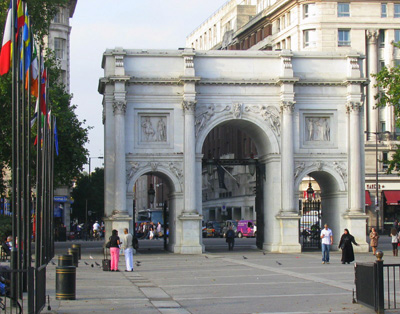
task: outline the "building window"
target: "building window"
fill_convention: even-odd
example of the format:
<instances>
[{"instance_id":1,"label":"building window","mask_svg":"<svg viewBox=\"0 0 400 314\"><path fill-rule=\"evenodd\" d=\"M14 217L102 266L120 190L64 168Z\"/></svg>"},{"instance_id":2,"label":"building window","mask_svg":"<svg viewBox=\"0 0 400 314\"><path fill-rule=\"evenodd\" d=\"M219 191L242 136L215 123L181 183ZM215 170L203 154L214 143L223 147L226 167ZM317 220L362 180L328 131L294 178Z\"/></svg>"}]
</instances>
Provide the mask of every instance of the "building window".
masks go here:
<instances>
[{"instance_id":1,"label":"building window","mask_svg":"<svg viewBox=\"0 0 400 314\"><path fill-rule=\"evenodd\" d=\"M388 157L388 152L383 152L382 155L383 158L382 159L383 163L382 161L382 166L383 170L387 170L388 168L388 163L387 165Z\"/></svg>"},{"instance_id":2,"label":"building window","mask_svg":"<svg viewBox=\"0 0 400 314\"><path fill-rule=\"evenodd\" d=\"M303 17L304 19L312 16L315 16L315 3L311 3L307 4L304 4L303 7Z\"/></svg>"},{"instance_id":3,"label":"building window","mask_svg":"<svg viewBox=\"0 0 400 314\"><path fill-rule=\"evenodd\" d=\"M385 32L384 30L380 30L379 32L379 36L378 40L379 46L380 48L384 48L385 46Z\"/></svg>"},{"instance_id":4,"label":"building window","mask_svg":"<svg viewBox=\"0 0 400 314\"><path fill-rule=\"evenodd\" d=\"M54 45L55 57L58 59L64 60L65 58L65 52L66 40L61 38L54 38Z\"/></svg>"},{"instance_id":5,"label":"building window","mask_svg":"<svg viewBox=\"0 0 400 314\"><path fill-rule=\"evenodd\" d=\"M340 47L344 47L351 46L350 35L350 30L344 29L346 30L340 29L338 31L338 46Z\"/></svg>"},{"instance_id":6,"label":"building window","mask_svg":"<svg viewBox=\"0 0 400 314\"><path fill-rule=\"evenodd\" d=\"M395 59L394 62L395 66L398 66L396 67L400 66L400 60L399 59Z\"/></svg>"},{"instance_id":7,"label":"building window","mask_svg":"<svg viewBox=\"0 0 400 314\"><path fill-rule=\"evenodd\" d=\"M316 30L314 29L310 29L312 30L304 30L303 33L303 39L304 47L315 47L316 45Z\"/></svg>"},{"instance_id":8,"label":"building window","mask_svg":"<svg viewBox=\"0 0 400 314\"><path fill-rule=\"evenodd\" d=\"M387 16L387 5L386 3L382 3L381 6L381 16L382 18L386 18Z\"/></svg>"},{"instance_id":9,"label":"building window","mask_svg":"<svg viewBox=\"0 0 400 314\"><path fill-rule=\"evenodd\" d=\"M350 17L350 4L348 3L338 3L338 17Z\"/></svg>"},{"instance_id":10,"label":"building window","mask_svg":"<svg viewBox=\"0 0 400 314\"><path fill-rule=\"evenodd\" d=\"M58 23L63 24L65 23L64 12L64 11L61 7L60 9L55 16L53 21L55 22L53 23Z\"/></svg>"},{"instance_id":11,"label":"building window","mask_svg":"<svg viewBox=\"0 0 400 314\"><path fill-rule=\"evenodd\" d=\"M400 42L400 29L396 29L398 30L395 30L395 42Z\"/></svg>"},{"instance_id":12,"label":"building window","mask_svg":"<svg viewBox=\"0 0 400 314\"><path fill-rule=\"evenodd\" d=\"M394 4L394 17L396 18L400 18L400 4Z\"/></svg>"}]
</instances>

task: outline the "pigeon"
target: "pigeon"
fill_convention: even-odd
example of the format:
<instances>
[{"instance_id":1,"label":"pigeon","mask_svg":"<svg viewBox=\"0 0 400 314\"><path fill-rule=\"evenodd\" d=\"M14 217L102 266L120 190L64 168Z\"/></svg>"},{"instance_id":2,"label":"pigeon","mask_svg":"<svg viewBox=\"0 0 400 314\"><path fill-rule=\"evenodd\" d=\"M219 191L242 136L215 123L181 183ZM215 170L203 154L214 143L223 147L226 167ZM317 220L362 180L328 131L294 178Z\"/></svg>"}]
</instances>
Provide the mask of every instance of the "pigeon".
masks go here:
<instances>
[{"instance_id":1,"label":"pigeon","mask_svg":"<svg viewBox=\"0 0 400 314\"><path fill-rule=\"evenodd\" d=\"M245 256L243 256L243 259L249 259Z\"/></svg>"},{"instance_id":2,"label":"pigeon","mask_svg":"<svg viewBox=\"0 0 400 314\"><path fill-rule=\"evenodd\" d=\"M89 258L91 259L95 259L90 255Z\"/></svg>"},{"instance_id":3,"label":"pigeon","mask_svg":"<svg viewBox=\"0 0 400 314\"><path fill-rule=\"evenodd\" d=\"M208 259L208 256L205 256L206 259Z\"/></svg>"},{"instance_id":4,"label":"pigeon","mask_svg":"<svg viewBox=\"0 0 400 314\"><path fill-rule=\"evenodd\" d=\"M282 265L280 262L276 261L276 262L278 265Z\"/></svg>"},{"instance_id":5,"label":"pigeon","mask_svg":"<svg viewBox=\"0 0 400 314\"><path fill-rule=\"evenodd\" d=\"M85 265L90 265L85 261L84 261Z\"/></svg>"},{"instance_id":6,"label":"pigeon","mask_svg":"<svg viewBox=\"0 0 400 314\"><path fill-rule=\"evenodd\" d=\"M100 264L99 264L96 262L95 261L96 266L100 266Z\"/></svg>"},{"instance_id":7,"label":"pigeon","mask_svg":"<svg viewBox=\"0 0 400 314\"><path fill-rule=\"evenodd\" d=\"M142 261L137 261L135 262L140 264L141 262Z\"/></svg>"},{"instance_id":8,"label":"pigeon","mask_svg":"<svg viewBox=\"0 0 400 314\"><path fill-rule=\"evenodd\" d=\"M136 262L136 266L139 267L142 265L137 263Z\"/></svg>"},{"instance_id":9,"label":"pigeon","mask_svg":"<svg viewBox=\"0 0 400 314\"><path fill-rule=\"evenodd\" d=\"M92 269L94 266L92 263L91 265Z\"/></svg>"},{"instance_id":10,"label":"pigeon","mask_svg":"<svg viewBox=\"0 0 400 314\"><path fill-rule=\"evenodd\" d=\"M263 255L266 255L266 252L263 252Z\"/></svg>"}]
</instances>

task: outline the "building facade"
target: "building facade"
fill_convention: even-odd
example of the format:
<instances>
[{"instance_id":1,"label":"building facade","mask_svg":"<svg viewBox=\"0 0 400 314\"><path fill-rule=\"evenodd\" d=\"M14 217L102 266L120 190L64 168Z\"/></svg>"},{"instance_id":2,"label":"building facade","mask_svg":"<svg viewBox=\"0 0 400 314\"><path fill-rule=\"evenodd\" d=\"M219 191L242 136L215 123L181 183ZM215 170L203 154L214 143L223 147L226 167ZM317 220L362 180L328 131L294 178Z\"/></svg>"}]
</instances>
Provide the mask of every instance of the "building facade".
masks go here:
<instances>
[{"instance_id":1,"label":"building facade","mask_svg":"<svg viewBox=\"0 0 400 314\"><path fill-rule=\"evenodd\" d=\"M362 56L355 53L292 52L288 50L276 52L248 51L195 51L191 48L177 51L128 50L118 48L105 51L102 63L104 74L99 83L99 91L103 96L103 113L105 133L105 209L106 237L114 229L133 228L133 187L140 177L148 174L160 177L169 189L169 250L176 253L201 253L203 249L201 233L202 207L203 149L206 138L215 127L230 125L245 130L256 146L261 172L260 189L263 201L257 208L257 243L260 248L273 252L299 252L301 248L299 241L299 224L298 191L304 177L310 174L321 185L323 208L323 222L329 222L334 232L334 246L338 243L342 228L349 228L360 244L357 250L368 251L368 245L365 241L364 174L362 116L365 79L362 68Z\"/></svg>"},{"instance_id":2,"label":"building facade","mask_svg":"<svg viewBox=\"0 0 400 314\"><path fill-rule=\"evenodd\" d=\"M342 52L352 50L365 56L361 67L369 81L365 91L363 124L365 133L365 177L366 205L370 226L379 223L380 228L391 225L394 219L400 217L400 208L392 199L400 197L400 178L395 174L389 175L385 174L386 167L382 161L389 159L399 143L398 138L400 134L396 124L393 107L375 109L376 81L373 75L384 66L394 66L400 63L399 49L394 47L391 43L400 41L400 1L380 1L370 0L366 1L294 0L230 0L187 37L186 46L196 49L257 50L269 50L278 51L284 49L307 52L316 51Z\"/></svg>"}]
</instances>

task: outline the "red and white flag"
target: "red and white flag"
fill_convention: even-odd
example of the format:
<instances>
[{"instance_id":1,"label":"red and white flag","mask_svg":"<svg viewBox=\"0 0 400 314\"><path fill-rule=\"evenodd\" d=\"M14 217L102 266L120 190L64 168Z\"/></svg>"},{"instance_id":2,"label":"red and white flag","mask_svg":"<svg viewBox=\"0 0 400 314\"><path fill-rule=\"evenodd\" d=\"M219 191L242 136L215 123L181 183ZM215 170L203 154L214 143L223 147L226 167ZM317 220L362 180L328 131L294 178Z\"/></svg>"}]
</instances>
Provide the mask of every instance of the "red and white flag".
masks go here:
<instances>
[{"instance_id":1,"label":"red and white flag","mask_svg":"<svg viewBox=\"0 0 400 314\"><path fill-rule=\"evenodd\" d=\"M0 75L3 75L9 72L11 63L11 55L12 33L12 1L10 1L10 5L7 16L4 33L3 38L2 46L0 54Z\"/></svg>"}]
</instances>

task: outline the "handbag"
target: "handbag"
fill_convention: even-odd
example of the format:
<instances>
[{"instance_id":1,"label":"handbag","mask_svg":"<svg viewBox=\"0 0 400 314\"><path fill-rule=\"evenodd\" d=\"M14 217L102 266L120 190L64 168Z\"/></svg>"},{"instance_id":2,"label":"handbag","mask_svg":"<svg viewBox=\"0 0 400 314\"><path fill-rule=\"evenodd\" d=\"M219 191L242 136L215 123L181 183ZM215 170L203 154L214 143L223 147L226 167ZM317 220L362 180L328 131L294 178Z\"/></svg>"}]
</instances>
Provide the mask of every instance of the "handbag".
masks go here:
<instances>
[{"instance_id":1,"label":"handbag","mask_svg":"<svg viewBox=\"0 0 400 314\"><path fill-rule=\"evenodd\" d=\"M110 248L111 246L111 245L110 241L108 241L105 246L106 248Z\"/></svg>"}]
</instances>

